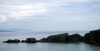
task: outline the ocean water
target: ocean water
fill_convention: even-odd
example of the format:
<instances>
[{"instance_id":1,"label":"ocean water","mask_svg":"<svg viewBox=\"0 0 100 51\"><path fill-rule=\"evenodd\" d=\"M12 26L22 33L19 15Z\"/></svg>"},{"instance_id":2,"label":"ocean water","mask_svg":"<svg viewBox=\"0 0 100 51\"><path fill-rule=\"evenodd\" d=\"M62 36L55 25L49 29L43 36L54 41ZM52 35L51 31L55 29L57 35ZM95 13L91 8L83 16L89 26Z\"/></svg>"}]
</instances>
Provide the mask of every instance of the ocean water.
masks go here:
<instances>
[{"instance_id":1,"label":"ocean water","mask_svg":"<svg viewBox=\"0 0 100 51\"><path fill-rule=\"evenodd\" d=\"M75 42L71 43L39 43L41 42L35 43L1 43L4 41L10 39L16 39L25 40L25 39L30 37L34 37L38 40L44 37L48 37L47 36L56 34L65 33L64 31L60 32L61 31L57 32L0 32L0 51L100 51L100 46L98 45L93 45L87 44L80 42L82 43L73 43ZM71 34L78 33L83 36L84 34L88 32L89 31L82 31L84 32L80 31L82 32L78 31L80 32L72 31L74 32L69 31L68 33Z\"/></svg>"}]
</instances>

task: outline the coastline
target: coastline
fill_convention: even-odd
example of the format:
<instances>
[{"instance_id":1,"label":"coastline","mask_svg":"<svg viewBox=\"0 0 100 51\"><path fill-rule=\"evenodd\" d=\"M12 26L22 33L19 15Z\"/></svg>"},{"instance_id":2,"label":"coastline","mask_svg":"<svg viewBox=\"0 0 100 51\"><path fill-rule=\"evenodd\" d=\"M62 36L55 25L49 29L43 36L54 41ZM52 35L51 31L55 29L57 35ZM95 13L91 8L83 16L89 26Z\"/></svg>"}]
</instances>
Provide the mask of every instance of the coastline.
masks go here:
<instances>
[{"instance_id":1,"label":"coastline","mask_svg":"<svg viewBox=\"0 0 100 51\"><path fill-rule=\"evenodd\" d=\"M90 44L100 44L99 38L100 34L99 36L100 32L100 29L96 30L93 30L87 33L83 36L79 35L81 34L77 34L69 35L68 33L64 33L55 35L51 35L46 38L43 38L39 40L37 40L34 38L26 38L26 40L17 40L19 39L12 40L10 39L6 41L3 42L6 43L21 43L19 42L26 43L30 43L43 42L84 42ZM97 37L97 35L98 35L98 36ZM91 39L91 37L92 37L92 38Z\"/></svg>"}]
</instances>

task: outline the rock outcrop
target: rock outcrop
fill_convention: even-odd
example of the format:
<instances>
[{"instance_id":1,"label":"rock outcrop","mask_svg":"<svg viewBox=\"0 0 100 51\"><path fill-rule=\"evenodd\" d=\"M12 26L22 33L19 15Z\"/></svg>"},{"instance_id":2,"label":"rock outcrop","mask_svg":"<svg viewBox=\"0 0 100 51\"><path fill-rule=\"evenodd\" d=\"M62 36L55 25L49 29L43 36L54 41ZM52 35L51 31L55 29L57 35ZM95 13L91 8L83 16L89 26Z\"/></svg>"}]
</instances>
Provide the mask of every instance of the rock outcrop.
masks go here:
<instances>
[{"instance_id":1,"label":"rock outcrop","mask_svg":"<svg viewBox=\"0 0 100 51\"><path fill-rule=\"evenodd\" d=\"M43 38L38 41L39 42L47 42L47 38Z\"/></svg>"},{"instance_id":2,"label":"rock outcrop","mask_svg":"<svg viewBox=\"0 0 100 51\"><path fill-rule=\"evenodd\" d=\"M68 33L65 33L61 34L53 35L46 37L48 38L43 38L38 41L40 42L66 42L68 38L69 34L68 36Z\"/></svg>"},{"instance_id":3,"label":"rock outcrop","mask_svg":"<svg viewBox=\"0 0 100 51\"><path fill-rule=\"evenodd\" d=\"M62 33L64 34L52 35L47 37L47 42L66 42L68 37L68 33Z\"/></svg>"},{"instance_id":4,"label":"rock outcrop","mask_svg":"<svg viewBox=\"0 0 100 51\"><path fill-rule=\"evenodd\" d=\"M38 41L40 42L82 42L83 41L83 37L82 36L78 34L68 35L68 33L62 33L64 34L53 35L46 37L48 38L43 38Z\"/></svg>"},{"instance_id":5,"label":"rock outcrop","mask_svg":"<svg viewBox=\"0 0 100 51\"><path fill-rule=\"evenodd\" d=\"M42 42L83 42L91 44L100 44L100 29L96 30L95 30L88 32L90 33L86 33L84 37L78 34L69 35L68 33L59 34L55 35L48 36L47 38L43 38L38 41L34 38L26 38L26 40L22 40L21 42L24 43L29 43ZM13 40L9 39L9 40L3 42L6 43L21 43L19 42L21 41L17 39Z\"/></svg>"},{"instance_id":6,"label":"rock outcrop","mask_svg":"<svg viewBox=\"0 0 100 51\"><path fill-rule=\"evenodd\" d=\"M74 35L69 35L68 40L68 42L82 42L83 41L83 37L81 35L77 34L72 34Z\"/></svg>"},{"instance_id":7,"label":"rock outcrop","mask_svg":"<svg viewBox=\"0 0 100 51\"><path fill-rule=\"evenodd\" d=\"M84 38L84 42L91 44L100 44L100 29L91 31L90 32L85 34Z\"/></svg>"},{"instance_id":8,"label":"rock outcrop","mask_svg":"<svg viewBox=\"0 0 100 51\"><path fill-rule=\"evenodd\" d=\"M20 42L25 43L34 43L38 41L34 38L26 38L26 40L23 40Z\"/></svg>"},{"instance_id":9,"label":"rock outcrop","mask_svg":"<svg viewBox=\"0 0 100 51\"><path fill-rule=\"evenodd\" d=\"M2 42L5 43L20 43L20 40L16 39L13 40L9 39L9 40Z\"/></svg>"}]
</instances>

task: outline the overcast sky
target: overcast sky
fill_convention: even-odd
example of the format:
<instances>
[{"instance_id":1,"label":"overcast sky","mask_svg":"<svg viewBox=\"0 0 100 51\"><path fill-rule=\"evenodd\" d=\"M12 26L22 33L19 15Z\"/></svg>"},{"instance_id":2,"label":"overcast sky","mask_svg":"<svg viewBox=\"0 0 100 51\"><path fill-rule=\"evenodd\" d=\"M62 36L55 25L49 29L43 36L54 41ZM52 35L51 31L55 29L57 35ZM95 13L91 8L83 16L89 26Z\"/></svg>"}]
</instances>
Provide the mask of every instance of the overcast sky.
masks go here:
<instances>
[{"instance_id":1,"label":"overcast sky","mask_svg":"<svg viewBox=\"0 0 100 51\"><path fill-rule=\"evenodd\" d=\"M100 0L0 0L0 29L12 29L14 28L29 29L37 31L77 31L90 30L99 29L100 27Z\"/></svg>"}]
</instances>

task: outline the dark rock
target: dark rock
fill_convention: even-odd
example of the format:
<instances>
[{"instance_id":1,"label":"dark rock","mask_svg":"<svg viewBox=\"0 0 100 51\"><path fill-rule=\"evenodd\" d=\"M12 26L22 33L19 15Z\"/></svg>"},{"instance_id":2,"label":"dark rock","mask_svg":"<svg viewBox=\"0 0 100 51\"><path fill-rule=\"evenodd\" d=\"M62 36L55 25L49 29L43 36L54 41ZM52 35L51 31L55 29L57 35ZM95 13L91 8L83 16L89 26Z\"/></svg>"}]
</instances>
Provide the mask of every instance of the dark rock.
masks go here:
<instances>
[{"instance_id":1,"label":"dark rock","mask_svg":"<svg viewBox=\"0 0 100 51\"><path fill-rule=\"evenodd\" d=\"M91 31L90 32L85 34L84 38L84 42L91 44L100 44L100 29Z\"/></svg>"},{"instance_id":2,"label":"dark rock","mask_svg":"<svg viewBox=\"0 0 100 51\"><path fill-rule=\"evenodd\" d=\"M87 32L83 38L82 36L78 34L68 35L68 33L66 33L55 35L48 36L47 38L43 38L38 41L34 38L28 38L25 40L23 40L20 42L24 43L22 42L29 43L42 42L85 42L91 44L100 44L100 29L96 30L94 30L89 32L88 34ZM9 39L9 40L3 42L6 43L21 43L19 42L21 41L17 39L13 40Z\"/></svg>"},{"instance_id":3,"label":"dark rock","mask_svg":"<svg viewBox=\"0 0 100 51\"><path fill-rule=\"evenodd\" d=\"M5 43L20 43L20 40L17 39L13 40L9 39L9 40L2 42Z\"/></svg>"},{"instance_id":4,"label":"dark rock","mask_svg":"<svg viewBox=\"0 0 100 51\"><path fill-rule=\"evenodd\" d=\"M23 43L27 41L23 40L21 42Z\"/></svg>"},{"instance_id":5,"label":"dark rock","mask_svg":"<svg viewBox=\"0 0 100 51\"><path fill-rule=\"evenodd\" d=\"M26 41L26 43L34 43L38 41L34 38L28 38L24 41Z\"/></svg>"},{"instance_id":6,"label":"dark rock","mask_svg":"<svg viewBox=\"0 0 100 51\"><path fill-rule=\"evenodd\" d=\"M47 42L66 42L68 37L68 33L62 33L64 34L52 35L47 37Z\"/></svg>"},{"instance_id":7,"label":"dark rock","mask_svg":"<svg viewBox=\"0 0 100 51\"><path fill-rule=\"evenodd\" d=\"M38 41L40 42L47 42L47 38L43 38Z\"/></svg>"},{"instance_id":8,"label":"dark rock","mask_svg":"<svg viewBox=\"0 0 100 51\"><path fill-rule=\"evenodd\" d=\"M43 38L38 41L40 42L82 42L83 41L83 37L82 36L78 34L68 35L68 33L62 33L64 34L53 35L46 37L48 38Z\"/></svg>"},{"instance_id":9,"label":"dark rock","mask_svg":"<svg viewBox=\"0 0 100 51\"><path fill-rule=\"evenodd\" d=\"M69 35L68 40L68 42L82 42L83 41L83 37L81 35L77 34L72 34L74 35Z\"/></svg>"}]
</instances>

